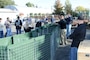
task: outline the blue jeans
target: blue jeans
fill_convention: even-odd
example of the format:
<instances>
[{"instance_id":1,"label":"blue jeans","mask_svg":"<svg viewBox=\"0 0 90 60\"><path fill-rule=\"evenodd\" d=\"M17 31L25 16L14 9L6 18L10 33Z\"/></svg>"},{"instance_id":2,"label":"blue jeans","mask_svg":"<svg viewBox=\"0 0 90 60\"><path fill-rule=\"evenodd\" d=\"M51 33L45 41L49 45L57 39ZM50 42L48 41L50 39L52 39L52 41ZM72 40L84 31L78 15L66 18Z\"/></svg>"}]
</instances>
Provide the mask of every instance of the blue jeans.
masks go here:
<instances>
[{"instance_id":1,"label":"blue jeans","mask_svg":"<svg viewBox=\"0 0 90 60\"><path fill-rule=\"evenodd\" d=\"M0 38L3 38L3 31L0 31Z\"/></svg>"},{"instance_id":2,"label":"blue jeans","mask_svg":"<svg viewBox=\"0 0 90 60\"><path fill-rule=\"evenodd\" d=\"M77 47L71 47L70 56L70 60L77 60Z\"/></svg>"},{"instance_id":3,"label":"blue jeans","mask_svg":"<svg viewBox=\"0 0 90 60\"><path fill-rule=\"evenodd\" d=\"M12 35L11 28L6 28L7 31L6 34L7 37Z\"/></svg>"},{"instance_id":4,"label":"blue jeans","mask_svg":"<svg viewBox=\"0 0 90 60\"><path fill-rule=\"evenodd\" d=\"M68 37L71 33L71 24L67 24L66 27L67 28L67 32L66 36Z\"/></svg>"},{"instance_id":5,"label":"blue jeans","mask_svg":"<svg viewBox=\"0 0 90 60\"><path fill-rule=\"evenodd\" d=\"M16 29L16 34L21 34L21 29Z\"/></svg>"}]
</instances>

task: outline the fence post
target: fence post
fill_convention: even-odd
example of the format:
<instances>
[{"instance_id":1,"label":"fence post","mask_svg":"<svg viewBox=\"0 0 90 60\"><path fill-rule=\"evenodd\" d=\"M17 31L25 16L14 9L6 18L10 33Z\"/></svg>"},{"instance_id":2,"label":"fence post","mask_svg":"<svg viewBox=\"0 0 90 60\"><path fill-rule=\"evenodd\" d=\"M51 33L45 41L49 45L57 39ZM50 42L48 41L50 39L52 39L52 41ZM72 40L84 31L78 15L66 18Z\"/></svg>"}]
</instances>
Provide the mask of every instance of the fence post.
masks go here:
<instances>
[{"instance_id":1,"label":"fence post","mask_svg":"<svg viewBox=\"0 0 90 60\"><path fill-rule=\"evenodd\" d=\"M50 39L51 43L51 60L55 60L55 52L54 47L55 49L54 42L54 33L52 33L51 36L51 41Z\"/></svg>"}]
</instances>

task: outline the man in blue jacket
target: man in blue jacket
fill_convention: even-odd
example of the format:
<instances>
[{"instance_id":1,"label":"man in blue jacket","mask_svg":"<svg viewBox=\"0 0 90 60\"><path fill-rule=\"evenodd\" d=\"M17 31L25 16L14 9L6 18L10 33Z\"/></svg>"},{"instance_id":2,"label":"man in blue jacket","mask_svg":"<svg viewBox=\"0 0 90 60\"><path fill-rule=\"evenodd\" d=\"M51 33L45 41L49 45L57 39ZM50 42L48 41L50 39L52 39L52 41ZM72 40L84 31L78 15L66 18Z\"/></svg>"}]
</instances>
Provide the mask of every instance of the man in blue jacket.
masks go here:
<instances>
[{"instance_id":1,"label":"man in blue jacket","mask_svg":"<svg viewBox=\"0 0 90 60\"><path fill-rule=\"evenodd\" d=\"M67 22L66 26L67 32L66 36L68 37L71 33L72 21L73 20L71 14L68 14L66 18L65 19Z\"/></svg>"}]
</instances>

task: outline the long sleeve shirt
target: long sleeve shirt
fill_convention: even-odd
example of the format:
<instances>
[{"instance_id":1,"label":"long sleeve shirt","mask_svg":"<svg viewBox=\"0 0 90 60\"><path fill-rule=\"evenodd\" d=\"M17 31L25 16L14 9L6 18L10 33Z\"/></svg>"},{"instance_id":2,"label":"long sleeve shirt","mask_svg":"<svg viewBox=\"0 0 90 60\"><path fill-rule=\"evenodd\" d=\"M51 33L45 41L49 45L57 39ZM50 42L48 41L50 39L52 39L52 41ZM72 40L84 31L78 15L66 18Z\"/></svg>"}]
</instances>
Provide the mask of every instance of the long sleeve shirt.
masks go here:
<instances>
[{"instance_id":1,"label":"long sleeve shirt","mask_svg":"<svg viewBox=\"0 0 90 60\"><path fill-rule=\"evenodd\" d=\"M86 31L86 24L80 24L74 31L70 36L71 39L78 41L78 40L81 41L85 39Z\"/></svg>"}]
</instances>

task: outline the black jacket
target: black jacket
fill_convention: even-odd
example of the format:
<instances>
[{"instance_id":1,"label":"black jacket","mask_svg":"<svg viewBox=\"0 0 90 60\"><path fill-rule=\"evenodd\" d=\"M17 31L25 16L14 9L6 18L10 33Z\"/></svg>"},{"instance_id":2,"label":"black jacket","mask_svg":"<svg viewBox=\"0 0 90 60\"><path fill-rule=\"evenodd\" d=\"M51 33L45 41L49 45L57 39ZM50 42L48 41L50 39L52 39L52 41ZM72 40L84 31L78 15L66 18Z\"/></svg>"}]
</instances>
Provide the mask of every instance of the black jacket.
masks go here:
<instances>
[{"instance_id":1,"label":"black jacket","mask_svg":"<svg viewBox=\"0 0 90 60\"><path fill-rule=\"evenodd\" d=\"M42 23L40 21L36 23L36 27L41 27Z\"/></svg>"},{"instance_id":2,"label":"black jacket","mask_svg":"<svg viewBox=\"0 0 90 60\"><path fill-rule=\"evenodd\" d=\"M69 17L65 19L67 23L67 24L71 24L72 22L72 17Z\"/></svg>"},{"instance_id":3,"label":"black jacket","mask_svg":"<svg viewBox=\"0 0 90 60\"><path fill-rule=\"evenodd\" d=\"M80 24L69 37L74 40L77 41L83 41L85 39L86 31L86 24Z\"/></svg>"},{"instance_id":4,"label":"black jacket","mask_svg":"<svg viewBox=\"0 0 90 60\"><path fill-rule=\"evenodd\" d=\"M20 20L16 20L15 23L16 29L21 29L22 25L22 21Z\"/></svg>"},{"instance_id":5,"label":"black jacket","mask_svg":"<svg viewBox=\"0 0 90 60\"><path fill-rule=\"evenodd\" d=\"M66 29L66 20L62 19L64 20L60 20L58 23L61 29Z\"/></svg>"}]
</instances>

